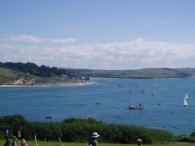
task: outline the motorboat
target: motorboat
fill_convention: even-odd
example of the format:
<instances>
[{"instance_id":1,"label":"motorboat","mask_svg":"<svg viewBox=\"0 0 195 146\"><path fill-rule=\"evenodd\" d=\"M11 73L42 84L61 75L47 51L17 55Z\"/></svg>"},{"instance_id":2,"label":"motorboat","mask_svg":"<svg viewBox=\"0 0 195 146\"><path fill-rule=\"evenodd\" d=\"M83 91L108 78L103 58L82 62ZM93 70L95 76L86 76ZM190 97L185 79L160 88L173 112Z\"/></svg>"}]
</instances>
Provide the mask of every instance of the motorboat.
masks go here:
<instances>
[{"instance_id":1,"label":"motorboat","mask_svg":"<svg viewBox=\"0 0 195 146\"><path fill-rule=\"evenodd\" d=\"M139 105L128 106L129 110L137 109L141 110L144 109L144 105L141 103L137 104Z\"/></svg>"}]
</instances>

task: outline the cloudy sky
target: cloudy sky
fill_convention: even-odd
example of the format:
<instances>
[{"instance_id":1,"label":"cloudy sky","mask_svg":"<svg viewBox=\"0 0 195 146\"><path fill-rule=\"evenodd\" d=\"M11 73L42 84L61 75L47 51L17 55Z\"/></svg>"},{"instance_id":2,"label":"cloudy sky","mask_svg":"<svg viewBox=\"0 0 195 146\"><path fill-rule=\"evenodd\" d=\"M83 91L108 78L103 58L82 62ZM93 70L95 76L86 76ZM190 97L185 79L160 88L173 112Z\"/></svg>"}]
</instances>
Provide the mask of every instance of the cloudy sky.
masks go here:
<instances>
[{"instance_id":1,"label":"cloudy sky","mask_svg":"<svg viewBox=\"0 0 195 146\"><path fill-rule=\"evenodd\" d=\"M195 67L195 1L193 0L19 0L15 1L11 0L0 0L0 62L32 62L41 65L74 68L105 69L135 69L151 67L169 67L173 68L184 67Z\"/></svg>"}]
</instances>

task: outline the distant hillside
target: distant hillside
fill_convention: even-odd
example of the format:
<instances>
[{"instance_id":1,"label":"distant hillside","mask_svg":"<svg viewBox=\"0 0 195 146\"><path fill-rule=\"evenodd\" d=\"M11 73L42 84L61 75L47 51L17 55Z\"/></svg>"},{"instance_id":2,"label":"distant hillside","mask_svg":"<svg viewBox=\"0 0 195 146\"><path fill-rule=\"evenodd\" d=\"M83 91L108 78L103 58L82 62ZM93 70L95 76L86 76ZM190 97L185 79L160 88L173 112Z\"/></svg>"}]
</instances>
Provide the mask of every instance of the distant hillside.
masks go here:
<instances>
[{"instance_id":1,"label":"distant hillside","mask_svg":"<svg viewBox=\"0 0 195 146\"><path fill-rule=\"evenodd\" d=\"M73 74L80 76L100 77L104 77L121 78L141 78L145 79L154 78L185 78L190 77L195 74L195 70L190 72L191 71L186 70L178 69L180 70L175 69L165 68L143 68L145 69L131 70L98 70L80 69L67 69L66 71Z\"/></svg>"},{"instance_id":2,"label":"distant hillside","mask_svg":"<svg viewBox=\"0 0 195 146\"><path fill-rule=\"evenodd\" d=\"M29 75L36 77L36 81L39 82L57 82L61 80L61 77L64 77L66 79L73 79L73 80L81 78L92 77L97 77L116 78L140 78L144 79L157 78L187 78L195 75L195 69L193 68L180 68L176 69L166 68L147 68L135 70L104 70L84 69L69 69L53 67L49 67L44 65L39 66L33 63L27 62L29 63L16 63L8 62L6 63L0 63L0 68L5 68L10 70L19 71L15 74L18 76L25 76ZM0 78L2 80L6 80L6 76ZM24 73L26 73L21 75L22 71ZM1 72L5 72L5 70ZM12 72L14 75L13 71ZM17 78L19 77L14 77Z\"/></svg>"},{"instance_id":3,"label":"distant hillside","mask_svg":"<svg viewBox=\"0 0 195 146\"><path fill-rule=\"evenodd\" d=\"M23 86L30 85L58 85L71 84L75 84L81 82L85 81L83 80L81 80L79 76L72 75L71 73L67 73L65 69L53 67L51 68L43 65L39 66L33 63L15 63L10 62L6 63L0 63L0 85L25 85Z\"/></svg>"},{"instance_id":4,"label":"distant hillside","mask_svg":"<svg viewBox=\"0 0 195 146\"><path fill-rule=\"evenodd\" d=\"M195 68L177 68L179 69L175 69L181 72L184 72L193 76L195 76Z\"/></svg>"},{"instance_id":5,"label":"distant hillside","mask_svg":"<svg viewBox=\"0 0 195 146\"><path fill-rule=\"evenodd\" d=\"M61 85L76 84L84 81L79 78L71 76L71 78L65 75L61 76L45 77L35 76L28 73L24 73L24 72L17 71L10 69L0 67L0 85L20 85L24 86L43 85Z\"/></svg>"},{"instance_id":6,"label":"distant hillside","mask_svg":"<svg viewBox=\"0 0 195 146\"><path fill-rule=\"evenodd\" d=\"M19 85L19 81L22 82L26 83L36 79L36 77L32 75L17 71L16 71L9 69L4 68L0 68L0 84L12 84L17 83L17 80Z\"/></svg>"}]
</instances>

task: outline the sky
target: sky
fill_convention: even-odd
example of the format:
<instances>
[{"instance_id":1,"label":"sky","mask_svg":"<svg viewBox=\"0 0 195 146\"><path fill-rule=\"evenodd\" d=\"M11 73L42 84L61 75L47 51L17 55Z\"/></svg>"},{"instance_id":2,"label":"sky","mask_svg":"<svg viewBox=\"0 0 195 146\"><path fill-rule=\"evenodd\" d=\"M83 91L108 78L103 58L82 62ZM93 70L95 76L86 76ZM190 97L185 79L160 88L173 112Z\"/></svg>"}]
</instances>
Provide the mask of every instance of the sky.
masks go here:
<instances>
[{"instance_id":1,"label":"sky","mask_svg":"<svg viewBox=\"0 0 195 146\"><path fill-rule=\"evenodd\" d=\"M195 67L195 0L16 0L0 0L0 62L31 62L40 65L46 65L52 67L95 69L121 69L159 68L161 67L176 68Z\"/></svg>"}]
</instances>

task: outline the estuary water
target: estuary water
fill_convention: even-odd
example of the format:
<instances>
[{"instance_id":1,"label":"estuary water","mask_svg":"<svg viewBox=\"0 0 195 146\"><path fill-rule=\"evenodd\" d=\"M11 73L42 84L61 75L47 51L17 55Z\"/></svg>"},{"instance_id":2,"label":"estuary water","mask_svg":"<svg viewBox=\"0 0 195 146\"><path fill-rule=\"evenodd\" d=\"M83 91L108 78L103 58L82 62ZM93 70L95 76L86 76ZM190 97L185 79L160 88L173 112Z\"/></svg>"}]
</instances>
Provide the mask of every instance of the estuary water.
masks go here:
<instances>
[{"instance_id":1,"label":"estuary water","mask_svg":"<svg viewBox=\"0 0 195 146\"><path fill-rule=\"evenodd\" d=\"M22 115L29 120L38 121L48 121L47 116L55 115L53 121L61 121L67 118L75 117L78 118L93 118L108 123L115 123L135 125L143 126L151 128L157 128L170 131L175 134L191 134L191 132L195 131L195 77L184 79L131 79L93 78L89 80L97 83L95 84L79 86L39 87L4 87L0 88L0 116L18 114ZM145 108L142 110L129 110L128 105L136 105L143 102ZM189 104L187 107L183 107L183 99L186 93L189 95Z\"/></svg>"}]
</instances>

